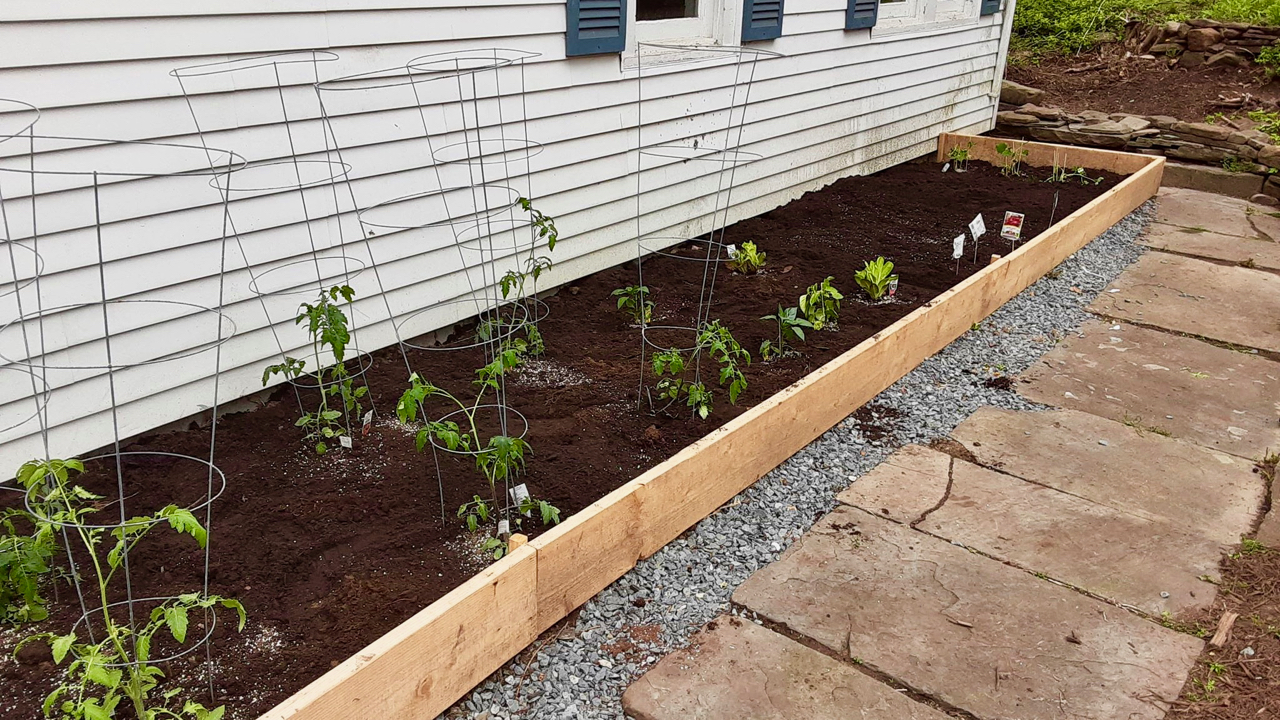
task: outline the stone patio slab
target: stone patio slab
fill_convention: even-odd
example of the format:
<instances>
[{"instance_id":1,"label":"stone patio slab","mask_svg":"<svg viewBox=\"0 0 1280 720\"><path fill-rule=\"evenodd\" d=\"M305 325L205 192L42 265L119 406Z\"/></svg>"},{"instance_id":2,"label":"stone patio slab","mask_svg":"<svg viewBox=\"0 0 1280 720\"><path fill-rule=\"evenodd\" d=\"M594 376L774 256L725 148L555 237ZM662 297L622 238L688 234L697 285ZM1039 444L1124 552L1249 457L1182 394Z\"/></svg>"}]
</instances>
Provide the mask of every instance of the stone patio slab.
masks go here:
<instances>
[{"instance_id":1,"label":"stone patio slab","mask_svg":"<svg viewBox=\"0 0 1280 720\"><path fill-rule=\"evenodd\" d=\"M1280 507L1280 503L1273 503L1273 507L1263 519L1256 535L1256 540L1269 548L1280 549Z\"/></svg>"},{"instance_id":2,"label":"stone patio slab","mask_svg":"<svg viewBox=\"0 0 1280 720\"><path fill-rule=\"evenodd\" d=\"M1152 432L1162 432L1247 458L1259 458L1269 448L1280 448L1280 363L1214 346L1198 340L1131 325L1090 320L1022 375L1016 390L1026 398L1046 404L1078 410L1118 421L1127 420Z\"/></svg>"},{"instance_id":3,"label":"stone patio slab","mask_svg":"<svg viewBox=\"0 0 1280 720\"><path fill-rule=\"evenodd\" d=\"M622 697L623 709L637 720L844 720L855 717L870 720L946 720L947 715L911 699L851 667L777 633L731 616L720 616L691 639L690 647L670 654L629 687Z\"/></svg>"},{"instance_id":4,"label":"stone patio slab","mask_svg":"<svg viewBox=\"0 0 1280 720\"><path fill-rule=\"evenodd\" d=\"M1160 250L1176 253L1214 259L1237 264L1250 263L1260 269L1280 270L1280 243L1268 239L1239 237L1211 232L1202 232L1170 225L1156 223L1151 225L1139 240L1144 245Z\"/></svg>"},{"instance_id":5,"label":"stone patio slab","mask_svg":"<svg viewBox=\"0 0 1280 720\"><path fill-rule=\"evenodd\" d=\"M1246 347L1280 353L1280 275L1247 268L1218 265L1201 260L1159 253L1148 253L1120 275L1089 307L1089 311L1108 317L1155 326L1177 332L1188 333Z\"/></svg>"},{"instance_id":6,"label":"stone patio slab","mask_svg":"<svg viewBox=\"0 0 1280 720\"><path fill-rule=\"evenodd\" d=\"M1195 190L1165 187L1159 191L1155 222L1189 228L1198 228L1218 233L1243 237L1254 237L1267 236L1280 241L1280 219L1270 215L1274 210L1255 205L1244 200Z\"/></svg>"},{"instance_id":7,"label":"stone patio slab","mask_svg":"<svg viewBox=\"0 0 1280 720\"><path fill-rule=\"evenodd\" d=\"M899 449L837 496L839 501L903 523L912 523L938 504L946 496L951 460L950 456L919 445L908 445Z\"/></svg>"},{"instance_id":8,"label":"stone patio slab","mask_svg":"<svg viewBox=\"0 0 1280 720\"><path fill-rule=\"evenodd\" d=\"M1133 428L1086 413L1070 410L1020 412L984 406L954 429L951 436L971 451L980 464L1147 519L1172 521L1187 532L1227 546L1238 543L1241 535L1249 531L1264 497L1264 486L1251 461L1182 440L1164 437L1148 432L1140 435Z\"/></svg>"},{"instance_id":9,"label":"stone patio slab","mask_svg":"<svg viewBox=\"0 0 1280 720\"><path fill-rule=\"evenodd\" d=\"M1044 720L1065 718L1156 720L1165 716L1161 704L1176 697L1203 643L1076 592L891 521L840 506L789 549L780 560L753 574L734 596L734 601L767 618L926 694L985 719Z\"/></svg>"}]
</instances>

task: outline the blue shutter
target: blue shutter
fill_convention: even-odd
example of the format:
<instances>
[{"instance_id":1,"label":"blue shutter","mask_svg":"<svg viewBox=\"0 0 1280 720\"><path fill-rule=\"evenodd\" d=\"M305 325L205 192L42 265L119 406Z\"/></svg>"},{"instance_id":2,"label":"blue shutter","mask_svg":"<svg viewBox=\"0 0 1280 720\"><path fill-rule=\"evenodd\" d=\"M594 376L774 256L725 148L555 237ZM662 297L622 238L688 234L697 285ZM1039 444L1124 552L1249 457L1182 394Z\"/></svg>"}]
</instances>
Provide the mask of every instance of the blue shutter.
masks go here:
<instances>
[{"instance_id":1,"label":"blue shutter","mask_svg":"<svg viewBox=\"0 0 1280 720\"><path fill-rule=\"evenodd\" d=\"M870 28L875 26L877 20L879 0L848 0L845 29L851 29Z\"/></svg>"},{"instance_id":2,"label":"blue shutter","mask_svg":"<svg viewBox=\"0 0 1280 720\"><path fill-rule=\"evenodd\" d=\"M981 0L980 15L985 16L995 14L1001 11L1002 0Z\"/></svg>"},{"instance_id":3,"label":"blue shutter","mask_svg":"<svg viewBox=\"0 0 1280 720\"><path fill-rule=\"evenodd\" d=\"M612 53L621 53L625 48L626 0L567 0L567 21L566 56Z\"/></svg>"},{"instance_id":4,"label":"blue shutter","mask_svg":"<svg viewBox=\"0 0 1280 720\"><path fill-rule=\"evenodd\" d=\"M782 24L784 12L784 0L743 0L743 17L742 40L747 41L770 39L780 37L782 33Z\"/></svg>"}]
</instances>

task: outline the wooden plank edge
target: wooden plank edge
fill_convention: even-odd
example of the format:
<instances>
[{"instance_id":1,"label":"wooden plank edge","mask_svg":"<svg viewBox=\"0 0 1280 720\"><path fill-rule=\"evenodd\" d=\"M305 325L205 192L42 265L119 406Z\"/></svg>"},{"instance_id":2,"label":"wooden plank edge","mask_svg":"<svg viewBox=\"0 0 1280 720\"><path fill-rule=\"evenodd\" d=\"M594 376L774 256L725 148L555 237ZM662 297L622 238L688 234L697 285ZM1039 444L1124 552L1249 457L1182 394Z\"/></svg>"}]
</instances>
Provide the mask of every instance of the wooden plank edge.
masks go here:
<instances>
[{"instance_id":1,"label":"wooden plank edge","mask_svg":"<svg viewBox=\"0 0 1280 720\"><path fill-rule=\"evenodd\" d=\"M1000 143L1006 143L1018 150L1025 150L1029 153L1022 163L1040 167L1050 167L1056 165L1067 167L1081 166L1094 170L1103 170L1127 175L1135 173L1148 166L1151 160L1164 160L1161 157L1096 148L1045 143L954 133L945 133L940 136L936 158L940 162L945 162L951 149L972 143L969 153L970 160L977 160L999 165L1002 159L995 149Z\"/></svg>"},{"instance_id":2,"label":"wooden plank edge","mask_svg":"<svg viewBox=\"0 0 1280 720\"><path fill-rule=\"evenodd\" d=\"M309 720L347 720L353 709L345 702L325 701L349 681L372 675L392 683L381 662L410 637L434 631L436 623L456 623L458 608L495 586L505 575L532 566L538 600L527 630L519 635L530 639L629 571L639 559L648 556L723 504L942 348L1151 197L1159 190L1164 158L1082 148L1101 160L1116 154L1141 161L1141 166L1122 182L1007 255L677 453L589 506L466 582L259 718L265 720L305 717ZM392 701L382 714L389 719L433 716L445 710L529 644L482 648L488 661L446 684L433 679L443 667L418 668L427 676L414 682L413 708ZM825 387L866 372L860 362L927 335L917 352L891 359L874 381L826 408L819 419L813 411ZM543 610L543 587L554 583L540 569L545 561L548 567L574 565L581 569L573 591L576 602L553 603ZM677 482L664 483L701 469L699 461L739 457L737 469L718 464L715 478L694 472L702 482L698 498L669 496ZM584 550L612 546L583 544L592 535L622 539L616 562L596 566L580 557ZM994 153L993 138L947 134L939 142L940 156L950 142L987 141ZM760 444L754 436L765 427L787 429L786 435ZM468 612L503 624L525 620ZM972 312L958 314L962 298L975 307ZM356 697L352 701L386 705L386 700ZM629 520L619 525L616 515L622 507ZM446 690L424 694L419 691L425 685ZM1034 143L1048 149L1061 147Z\"/></svg>"}]
</instances>

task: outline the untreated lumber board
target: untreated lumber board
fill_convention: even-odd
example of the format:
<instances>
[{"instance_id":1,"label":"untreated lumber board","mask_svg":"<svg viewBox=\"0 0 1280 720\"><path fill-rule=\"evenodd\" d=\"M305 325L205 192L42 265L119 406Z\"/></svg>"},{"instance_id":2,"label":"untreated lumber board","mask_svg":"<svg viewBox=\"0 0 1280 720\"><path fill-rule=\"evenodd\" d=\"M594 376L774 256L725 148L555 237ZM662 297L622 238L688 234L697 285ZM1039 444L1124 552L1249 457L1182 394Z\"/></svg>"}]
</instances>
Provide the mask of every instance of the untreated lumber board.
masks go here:
<instances>
[{"instance_id":1,"label":"untreated lumber board","mask_svg":"<svg viewBox=\"0 0 1280 720\"><path fill-rule=\"evenodd\" d=\"M952 147L964 147L970 143L968 159L986 162L999 166L1005 160L996 150L997 145L1005 143L1016 151L1026 150L1028 154L1021 163L1044 168L1056 166L1071 168L1082 167L1091 170L1102 170L1124 175L1134 174L1156 161L1163 167L1163 158L1116 151L987 137L945 133L939 139L937 158L939 162L945 162Z\"/></svg>"},{"instance_id":2,"label":"untreated lumber board","mask_svg":"<svg viewBox=\"0 0 1280 720\"><path fill-rule=\"evenodd\" d=\"M410 619L260 718L264 720L415 720L437 716L536 638L543 631L733 497L1016 295L1053 267L1151 197L1160 187L1164 158L1027 143L1029 165L1052 165L1055 150L1065 163L1131 175L1119 185L961 283L528 543ZM973 159L996 159L994 138L946 134L939 141L940 157L953 145L974 142Z\"/></svg>"}]
</instances>

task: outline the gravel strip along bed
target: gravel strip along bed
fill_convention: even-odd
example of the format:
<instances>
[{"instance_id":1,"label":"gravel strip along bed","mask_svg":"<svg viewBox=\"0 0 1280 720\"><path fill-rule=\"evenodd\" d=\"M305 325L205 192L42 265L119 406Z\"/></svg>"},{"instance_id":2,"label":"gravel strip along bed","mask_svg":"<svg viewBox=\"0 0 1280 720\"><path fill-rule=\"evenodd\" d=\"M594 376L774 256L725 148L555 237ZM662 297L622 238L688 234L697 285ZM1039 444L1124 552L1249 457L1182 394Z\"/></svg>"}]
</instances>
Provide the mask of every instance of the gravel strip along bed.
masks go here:
<instances>
[{"instance_id":1,"label":"gravel strip along bed","mask_svg":"<svg viewBox=\"0 0 1280 720\"><path fill-rule=\"evenodd\" d=\"M995 378L1024 371L1087 318L1085 307L1144 251L1135 241L1149 220L1155 203L1147 202L971 330L905 376L858 413L839 424L589 601L575 622L538 641L544 644L532 660L526 650L450 710L446 716L493 720L524 718L623 718L621 695L631 682L667 652L683 646L694 631L729 608L731 594L751 573L771 562L835 505L835 495L902 445L941 438L983 404L1016 409L1039 409Z\"/></svg>"}]
</instances>

